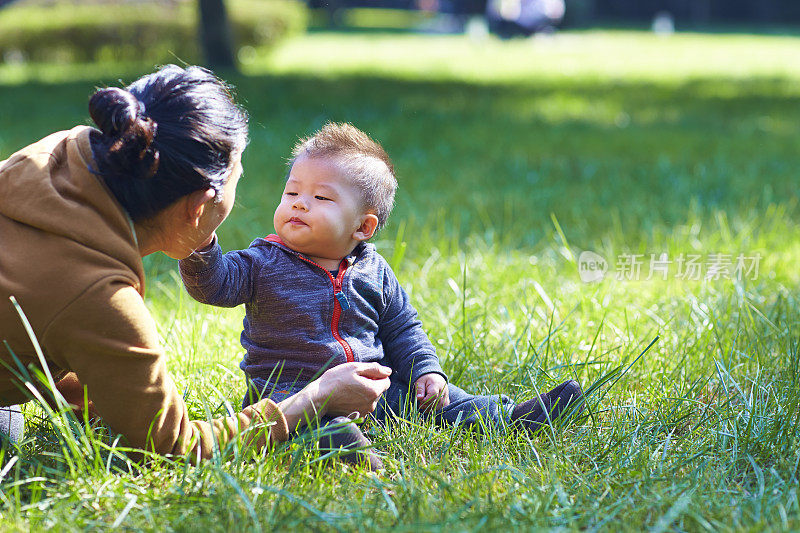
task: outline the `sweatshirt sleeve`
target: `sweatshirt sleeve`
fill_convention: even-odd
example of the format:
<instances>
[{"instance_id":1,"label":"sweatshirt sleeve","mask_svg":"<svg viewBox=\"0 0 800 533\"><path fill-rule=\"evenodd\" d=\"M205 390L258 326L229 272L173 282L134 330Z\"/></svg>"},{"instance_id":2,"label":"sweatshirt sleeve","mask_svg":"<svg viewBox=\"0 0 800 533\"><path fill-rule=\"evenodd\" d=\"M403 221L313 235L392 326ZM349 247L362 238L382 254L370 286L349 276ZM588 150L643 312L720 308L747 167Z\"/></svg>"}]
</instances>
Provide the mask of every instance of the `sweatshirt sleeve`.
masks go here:
<instances>
[{"instance_id":1,"label":"sweatshirt sleeve","mask_svg":"<svg viewBox=\"0 0 800 533\"><path fill-rule=\"evenodd\" d=\"M395 372L399 372L401 378L412 385L422 375L435 372L448 379L441 367L433 346L430 342L407 295L389 266L384 264L383 289L385 306L379 318L378 335L383 345L384 354Z\"/></svg>"},{"instance_id":2,"label":"sweatshirt sleeve","mask_svg":"<svg viewBox=\"0 0 800 533\"><path fill-rule=\"evenodd\" d=\"M221 450L232 440L239 438L246 444L261 447L270 442L284 441L289 437L286 421L278 406L269 400L263 400L232 416L207 421L190 419L184 402L166 368L165 355L160 345L155 324L138 292L125 280L115 276L97 282L57 315L44 333L42 341L49 358L62 369L74 371L81 382L87 387L88 395L104 422L115 431L123 435L131 446L160 454L184 456L192 460L211 458L215 447Z\"/></svg>"},{"instance_id":3,"label":"sweatshirt sleeve","mask_svg":"<svg viewBox=\"0 0 800 533\"><path fill-rule=\"evenodd\" d=\"M223 307L234 307L252 300L253 296L253 252L249 249L223 254L215 236L213 242L205 251L196 251L187 258L180 261L179 266L182 279L187 290L192 297L201 303Z\"/></svg>"}]
</instances>

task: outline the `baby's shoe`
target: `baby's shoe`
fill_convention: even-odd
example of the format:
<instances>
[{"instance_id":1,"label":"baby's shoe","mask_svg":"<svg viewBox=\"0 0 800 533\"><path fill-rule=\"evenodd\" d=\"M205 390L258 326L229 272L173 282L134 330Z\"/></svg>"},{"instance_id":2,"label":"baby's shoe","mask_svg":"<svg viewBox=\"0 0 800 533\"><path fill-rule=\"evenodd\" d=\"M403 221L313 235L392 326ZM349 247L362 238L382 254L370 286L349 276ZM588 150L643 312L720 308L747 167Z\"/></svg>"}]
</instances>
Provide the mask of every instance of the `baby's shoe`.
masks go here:
<instances>
[{"instance_id":1,"label":"baby's shoe","mask_svg":"<svg viewBox=\"0 0 800 533\"><path fill-rule=\"evenodd\" d=\"M343 450L337 457L342 461L349 464L366 465L370 471L378 471L384 468L382 460L369 449L372 443L362 432L358 426L351 422L349 418L342 416L333 418L325 427L324 433L319 442L320 452L327 452L331 450ZM353 451L346 452L352 448Z\"/></svg>"},{"instance_id":2,"label":"baby's shoe","mask_svg":"<svg viewBox=\"0 0 800 533\"><path fill-rule=\"evenodd\" d=\"M519 425L531 432L535 432L548 424L548 413L550 421L554 421L567 413L580 401L580 406L575 415L583 411L583 394L579 383L574 380L568 380L546 393L517 405L511 415L511 423Z\"/></svg>"}]
</instances>

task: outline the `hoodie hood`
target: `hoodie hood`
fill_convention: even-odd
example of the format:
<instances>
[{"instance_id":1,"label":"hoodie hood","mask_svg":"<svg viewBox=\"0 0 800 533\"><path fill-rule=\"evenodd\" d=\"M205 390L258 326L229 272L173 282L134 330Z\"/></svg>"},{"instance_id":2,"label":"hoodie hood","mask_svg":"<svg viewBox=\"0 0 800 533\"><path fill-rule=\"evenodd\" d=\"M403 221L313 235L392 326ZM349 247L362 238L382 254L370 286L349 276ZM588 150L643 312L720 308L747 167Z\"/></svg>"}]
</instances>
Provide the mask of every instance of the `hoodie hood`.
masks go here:
<instances>
[{"instance_id":1,"label":"hoodie hood","mask_svg":"<svg viewBox=\"0 0 800 533\"><path fill-rule=\"evenodd\" d=\"M139 292L144 293L144 272L131 219L99 177L90 171L94 161L91 154L90 135L97 130L86 126L79 126L71 130L55 133L17 152L0 164L0 216L52 235L62 237L119 260L134 272L139 280Z\"/></svg>"}]
</instances>

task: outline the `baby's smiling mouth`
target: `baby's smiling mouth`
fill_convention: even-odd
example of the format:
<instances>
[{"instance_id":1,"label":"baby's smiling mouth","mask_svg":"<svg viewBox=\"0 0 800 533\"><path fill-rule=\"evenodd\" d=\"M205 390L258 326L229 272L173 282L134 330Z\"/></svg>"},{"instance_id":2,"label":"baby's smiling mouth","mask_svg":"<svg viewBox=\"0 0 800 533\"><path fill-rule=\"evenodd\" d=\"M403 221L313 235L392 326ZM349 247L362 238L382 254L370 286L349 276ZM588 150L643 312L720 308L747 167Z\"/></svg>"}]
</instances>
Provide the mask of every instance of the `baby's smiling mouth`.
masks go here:
<instances>
[{"instance_id":1,"label":"baby's smiling mouth","mask_svg":"<svg viewBox=\"0 0 800 533\"><path fill-rule=\"evenodd\" d=\"M289 223L293 225L303 225L303 226L307 225L307 224L303 222L303 221L296 217L293 217L289 219L288 222Z\"/></svg>"}]
</instances>

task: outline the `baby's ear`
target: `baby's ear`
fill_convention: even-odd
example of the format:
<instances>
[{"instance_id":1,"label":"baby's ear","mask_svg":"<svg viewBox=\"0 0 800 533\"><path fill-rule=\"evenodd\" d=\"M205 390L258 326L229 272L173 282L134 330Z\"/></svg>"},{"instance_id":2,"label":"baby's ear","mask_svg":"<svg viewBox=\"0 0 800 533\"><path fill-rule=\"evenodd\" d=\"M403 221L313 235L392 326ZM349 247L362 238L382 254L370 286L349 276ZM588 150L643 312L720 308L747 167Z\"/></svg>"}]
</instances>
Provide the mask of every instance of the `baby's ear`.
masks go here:
<instances>
[{"instance_id":1,"label":"baby's ear","mask_svg":"<svg viewBox=\"0 0 800 533\"><path fill-rule=\"evenodd\" d=\"M378 225L378 217L375 215L370 213L362 216L361 226L353 233L353 239L360 241L368 241L374 234Z\"/></svg>"}]
</instances>

